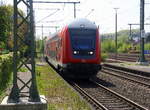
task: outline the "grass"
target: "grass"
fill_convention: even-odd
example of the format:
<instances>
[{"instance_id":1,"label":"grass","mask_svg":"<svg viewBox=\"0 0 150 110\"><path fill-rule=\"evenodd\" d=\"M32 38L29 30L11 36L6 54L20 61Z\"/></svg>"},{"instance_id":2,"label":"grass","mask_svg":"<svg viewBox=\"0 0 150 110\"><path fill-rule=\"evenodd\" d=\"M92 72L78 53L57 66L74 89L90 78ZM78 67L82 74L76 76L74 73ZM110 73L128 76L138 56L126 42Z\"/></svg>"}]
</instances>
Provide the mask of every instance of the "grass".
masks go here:
<instances>
[{"instance_id":1,"label":"grass","mask_svg":"<svg viewBox=\"0 0 150 110\"><path fill-rule=\"evenodd\" d=\"M25 67L22 67L17 71L22 72L27 72L29 70Z\"/></svg>"},{"instance_id":2,"label":"grass","mask_svg":"<svg viewBox=\"0 0 150 110\"><path fill-rule=\"evenodd\" d=\"M47 65L44 66L37 66L37 81L38 87L40 94L44 94L46 97L48 101L48 110L90 110L90 108L86 102L85 102L78 96L76 92L75 92L70 88L68 86L56 73Z\"/></svg>"}]
</instances>

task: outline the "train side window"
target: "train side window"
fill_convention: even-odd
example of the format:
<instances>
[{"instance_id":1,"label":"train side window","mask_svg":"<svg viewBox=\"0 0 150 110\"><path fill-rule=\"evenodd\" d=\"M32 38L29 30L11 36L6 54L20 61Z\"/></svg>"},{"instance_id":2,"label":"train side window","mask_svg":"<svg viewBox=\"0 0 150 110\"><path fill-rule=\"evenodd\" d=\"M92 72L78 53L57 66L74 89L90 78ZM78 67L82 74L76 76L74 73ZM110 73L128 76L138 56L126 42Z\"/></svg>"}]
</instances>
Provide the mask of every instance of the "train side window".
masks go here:
<instances>
[{"instance_id":1,"label":"train side window","mask_svg":"<svg viewBox=\"0 0 150 110\"><path fill-rule=\"evenodd\" d=\"M58 44L58 48L62 47L61 46L61 39L59 39L57 43Z\"/></svg>"},{"instance_id":2,"label":"train side window","mask_svg":"<svg viewBox=\"0 0 150 110\"><path fill-rule=\"evenodd\" d=\"M60 48L62 45L62 38L60 38Z\"/></svg>"}]
</instances>

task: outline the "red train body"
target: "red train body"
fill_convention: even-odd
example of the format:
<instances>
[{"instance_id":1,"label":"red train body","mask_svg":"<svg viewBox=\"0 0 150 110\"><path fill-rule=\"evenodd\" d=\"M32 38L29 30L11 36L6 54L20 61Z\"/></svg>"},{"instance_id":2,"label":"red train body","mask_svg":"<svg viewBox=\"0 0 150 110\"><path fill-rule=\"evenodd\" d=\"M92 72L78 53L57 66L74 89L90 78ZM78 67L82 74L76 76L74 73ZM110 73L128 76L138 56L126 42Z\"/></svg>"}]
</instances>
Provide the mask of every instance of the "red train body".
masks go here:
<instances>
[{"instance_id":1,"label":"red train body","mask_svg":"<svg viewBox=\"0 0 150 110\"><path fill-rule=\"evenodd\" d=\"M62 71L60 73L66 77L75 78L88 78L96 75L96 74L101 68L100 61L101 63L100 52L100 45L99 32L96 25L85 19L77 19L62 29L62 30L55 34L46 41L45 48L45 58L60 71Z\"/></svg>"}]
</instances>

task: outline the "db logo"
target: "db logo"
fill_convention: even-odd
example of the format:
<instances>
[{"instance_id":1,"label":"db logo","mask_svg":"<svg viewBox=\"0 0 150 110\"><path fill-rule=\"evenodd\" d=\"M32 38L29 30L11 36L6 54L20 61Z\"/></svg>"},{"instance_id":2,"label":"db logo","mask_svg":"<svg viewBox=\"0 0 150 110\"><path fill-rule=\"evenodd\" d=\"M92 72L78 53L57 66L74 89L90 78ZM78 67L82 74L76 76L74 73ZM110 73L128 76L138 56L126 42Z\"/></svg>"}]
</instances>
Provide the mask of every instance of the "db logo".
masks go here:
<instances>
[{"instance_id":1,"label":"db logo","mask_svg":"<svg viewBox=\"0 0 150 110\"><path fill-rule=\"evenodd\" d=\"M81 62L84 63L87 61L85 59L81 59Z\"/></svg>"}]
</instances>

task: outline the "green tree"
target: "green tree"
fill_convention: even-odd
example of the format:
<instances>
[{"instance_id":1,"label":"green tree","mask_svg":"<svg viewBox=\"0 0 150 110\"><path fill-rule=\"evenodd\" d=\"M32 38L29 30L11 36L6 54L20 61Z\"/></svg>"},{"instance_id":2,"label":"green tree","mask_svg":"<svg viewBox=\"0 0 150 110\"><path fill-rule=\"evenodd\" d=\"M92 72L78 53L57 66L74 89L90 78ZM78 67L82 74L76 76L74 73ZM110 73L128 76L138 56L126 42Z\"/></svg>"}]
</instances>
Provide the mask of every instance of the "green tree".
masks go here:
<instances>
[{"instance_id":1,"label":"green tree","mask_svg":"<svg viewBox=\"0 0 150 110\"><path fill-rule=\"evenodd\" d=\"M122 30L118 32L117 43L117 48L118 52L122 53L126 53L129 52L130 47L131 48L133 44L130 40L129 37L129 30ZM113 33L110 33L102 35L102 44L101 42L102 46L102 52L106 52L108 53L115 52L116 47L115 46L115 34ZM138 29L134 29L133 31L132 29L132 32L137 33L140 31Z\"/></svg>"},{"instance_id":2,"label":"green tree","mask_svg":"<svg viewBox=\"0 0 150 110\"><path fill-rule=\"evenodd\" d=\"M113 40L109 39L104 41L103 41L101 45L102 52L106 53L108 52L112 53L110 52L115 52L115 44Z\"/></svg>"},{"instance_id":3,"label":"green tree","mask_svg":"<svg viewBox=\"0 0 150 110\"><path fill-rule=\"evenodd\" d=\"M0 45L4 44L4 45L0 47L3 47L4 49L11 50L12 50L13 46L13 6L9 5L2 5L4 6L0 6ZM25 39L26 33L27 35L27 23L25 22L19 27L18 31L18 35L19 35L21 39L18 39L18 43L19 45L22 44L21 48L20 46L19 48L21 51L25 51L26 49L26 47L22 41L26 40ZM19 10L20 15L25 16L24 12L20 9ZM19 16L18 23L18 24L22 22L24 20L20 17Z\"/></svg>"},{"instance_id":4,"label":"green tree","mask_svg":"<svg viewBox=\"0 0 150 110\"><path fill-rule=\"evenodd\" d=\"M0 44L3 44L4 42L5 46L3 46L3 48L8 49L8 40L11 35L12 37L11 33L12 35L12 24L13 26L12 20L13 10L12 6L8 5L8 6L3 5L5 6L0 6L0 41L1 43Z\"/></svg>"}]
</instances>

